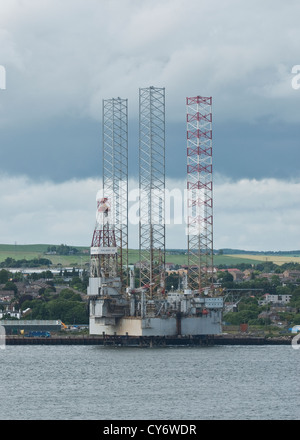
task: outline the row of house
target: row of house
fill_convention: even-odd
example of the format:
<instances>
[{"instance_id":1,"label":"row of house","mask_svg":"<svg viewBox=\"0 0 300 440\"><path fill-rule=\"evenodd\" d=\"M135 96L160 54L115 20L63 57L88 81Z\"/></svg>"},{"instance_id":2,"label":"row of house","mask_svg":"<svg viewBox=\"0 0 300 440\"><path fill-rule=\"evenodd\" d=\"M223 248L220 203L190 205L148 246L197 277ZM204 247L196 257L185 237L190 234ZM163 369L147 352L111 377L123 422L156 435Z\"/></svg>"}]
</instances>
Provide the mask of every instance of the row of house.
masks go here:
<instances>
[{"instance_id":1,"label":"row of house","mask_svg":"<svg viewBox=\"0 0 300 440\"><path fill-rule=\"evenodd\" d=\"M261 273L255 276L258 278L265 278L271 281L274 277L278 277L278 278L282 284L290 282L295 283L299 282L300 286L300 270L287 270L282 273ZM231 274L234 282L239 282L250 281L253 277L254 269L247 269L243 271L236 268L220 269L213 267L213 273L215 274L218 272L227 272ZM165 269L168 274L177 274L181 276L187 273L188 267L187 265L180 265L179 267L174 263L167 262L169 263L165 263ZM138 269L142 267L146 267L149 263L145 261L135 263L134 267Z\"/></svg>"},{"instance_id":2,"label":"row of house","mask_svg":"<svg viewBox=\"0 0 300 440\"><path fill-rule=\"evenodd\" d=\"M30 313L31 309L29 308L25 309L24 311L18 310L13 306L11 305L7 305L4 310L0 310L0 319L6 318L8 317L12 318L21 319L21 317L25 317L26 316Z\"/></svg>"},{"instance_id":3,"label":"row of house","mask_svg":"<svg viewBox=\"0 0 300 440\"><path fill-rule=\"evenodd\" d=\"M270 280L275 276L279 278L283 282L297 282L298 279L300 284L300 270L287 270L282 273L261 273L256 277L266 278ZM236 282L242 281L246 281L250 280L254 271L253 269L247 269L243 271L239 269L235 268L222 269L214 268L213 271L214 273L221 272L229 272L233 276L233 280ZM176 265L173 263L166 263L165 266L166 272L172 273L176 273L180 274L183 272L187 272L188 266L186 265L181 265L179 269L175 269ZM146 265L147 263L140 262L135 264L135 268L140 268L143 264Z\"/></svg>"},{"instance_id":4,"label":"row of house","mask_svg":"<svg viewBox=\"0 0 300 440\"><path fill-rule=\"evenodd\" d=\"M300 271L294 270L287 270L282 273L261 273L256 277L261 278L265 278L271 281L274 276L279 278L282 283L287 282L292 282L294 283L298 281L300 285ZM254 271L253 269L247 269L243 271L235 268L231 268L227 269L218 269L220 270L215 269L215 271L224 272L228 272L233 276L233 280L237 282L242 281L246 281L250 280Z\"/></svg>"},{"instance_id":5,"label":"row of house","mask_svg":"<svg viewBox=\"0 0 300 440\"><path fill-rule=\"evenodd\" d=\"M263 300L259 301L259 305L272 304L284 305L289 303L292 296L293 295L287 294L279 295L266 293L266 294L263 295Z\"/></svg>"},{"instance_id":6,"label":"row of house","mask_svg":"<svg viewBox=\"0 0 300 440\"><path fill-rule=\"evenodd\" d=\"M28 294L34 297L38 296L39 294L40 289L49 287L50 286L43 281L45 280L38 280L29 284L25 282L16 282L14 283L16 286L20 295L24 295ZM7 301L9 301L14 297L15 293L13 290L4 290L5 284L0 284L0 302Z\"/></svg>"}]
</instances>

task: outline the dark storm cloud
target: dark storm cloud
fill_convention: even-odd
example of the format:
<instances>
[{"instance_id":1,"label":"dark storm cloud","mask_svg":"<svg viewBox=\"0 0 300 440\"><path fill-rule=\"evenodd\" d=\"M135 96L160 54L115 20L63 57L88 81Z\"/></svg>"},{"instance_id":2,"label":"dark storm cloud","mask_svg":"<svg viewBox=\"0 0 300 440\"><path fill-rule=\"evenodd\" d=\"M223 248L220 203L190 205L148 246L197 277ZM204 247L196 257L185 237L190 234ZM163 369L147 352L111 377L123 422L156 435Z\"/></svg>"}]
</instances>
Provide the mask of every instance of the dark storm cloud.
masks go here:
<instances>
[{"instance_id":1,"label":"dark storm cloud","mask_svg":"<svg viewBox=\"0 0 300 440\"><path fill-rule=\"evenodd\" d=\"M60 120L52 120L44 124L40 124L33 130L24 128L18 131L12 128L0 131L1 157L0 170L11 175L26 175L38 180L46 179L60 182L75 178L102 177L102 130L100 122L90 119L65 118ZM279 125L262 122L255 124L240 123L233 126L229 124L214 124L213 129L213 143L214 147L213 160L215 172L232 178L236 180L243 178L296 178L300 176L299 166L300 158L299 140L300 136L300 126L284 124ZM186 178L186 127L184 121L180 123L169 122L166 128L166 172L168 176ZM138 121L131 121L129 125L129 168L131 176L138 176Z\"/></svg>"},{"instance_id":2,"label":"dark storm cloud","mask_svg":"<svg viewBox=\"0 0 300 440\"><path fill-rule=\"evenodd\" d=\"M182 189L186 175L186 97L200 95L213 97L213 165L216 178L215 193L216 218L215 247L246 247L254 249L300 248L298 227L300 214L298 209L299 179L300 90L292 87L292 67L300 64L299 53L300 30L299 26L300 4L295 0L284 3L277 0L258 1L222 0L108 0L2 0L0 6L0 63L6 70L6 90L0 90L0 194L1 212L7 213L0 218L1 242L54 242L66 239L70 242L89 245L91 226L87 228L101 179L101 138L102 99L120 96L129 100L129 170L135 186L138 168L138 88L152 85L166 88L166 176ZM171 227L167 246L172 246L183 231L177 232Z\"/></svg>"},{"instance_id":3,"label":"dark storm cloud","mask_svg":"<svg viewBox=\"0 0 300 440\"><path fill-rule=\"evenodd\" d=\"M98 174L98 158L101 151L101 125L102 99L120 96L129 99L130 130L132 155L136 158L138 106L138 88L153 85L166 88L167 147L172 157L178 157L178 162L167 163L167 173L172 176L185 173L183 164L186 147L185 97L199 95L213 96L214 166L217 171L236 178L274 176L281 171L284 177L295 176L298 156L300 90L294 90L291 85L293 65L300 63L298 44L300 37L298 22L300 4L291 0L289 7L276 0L241 2L237 0L218 1L178 0L113 0L108 2L103 0L40 0L3 0L0 7L0 64L5 66L7 74L7 89L0 91L0 135L2 160L0 164L0 171L56 180L93 176ZM131 171L136 172L135 161L131 160ZM287 156L282 162L283 150Z\"/></svg>"}]
</instances>

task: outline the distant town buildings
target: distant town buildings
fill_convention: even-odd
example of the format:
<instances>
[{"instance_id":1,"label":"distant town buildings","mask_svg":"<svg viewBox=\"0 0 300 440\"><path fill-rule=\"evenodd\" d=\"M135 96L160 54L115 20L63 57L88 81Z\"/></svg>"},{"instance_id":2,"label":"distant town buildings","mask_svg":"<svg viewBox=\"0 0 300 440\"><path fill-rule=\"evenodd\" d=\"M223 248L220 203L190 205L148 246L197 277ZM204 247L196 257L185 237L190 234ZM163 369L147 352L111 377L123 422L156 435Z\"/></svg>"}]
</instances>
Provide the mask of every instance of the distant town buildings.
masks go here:
<instances>
[{"instance_id":1,"label":"distant town buildings","mask_svg":"<svg viewBox=\"0 0 300 440\"><path fill-rule=\"evenodd\" d=\"M259 273L252 268L244 270L236 268L231 268L221 269L214 267L213 270L216 288L221 295L226 289L222 287L222 281L220 277L220 273L228 273L232 275L233 283L233 291L243 287L243 282L259 278L264 278L270 282L269 286L282 287L278 291L284 292L287 290L282 288L290 283L294 285L300 284L300 270L286 270L282 273ZM62 277L62 286L55 286L52 292L47 281L51 281L43 278L29 281L29 275L34 272L39 277L43 269L23 269L23 281L17 281L13 283L18 293L18 297L25 295L32 299L41 298L45 290L49 291L50 295L58 294L60 290L67 286L63 283L68 283L68 277L64 274L73 268L49 269L53 275L52 281L56 275ZM258 292L252 293L247 292L247 295L256 295L258 306L269 306L257 318L266 319L275 324L282 322L282 317L280 317L280 312L288 312L291 308L290 306L291 294L275 294L276 289L270 288L270 291L266 293L266 289L252 289ZM22 319L31 311L28 310L21 313L15 293L17 293L5 284L0 284L0 319ZM184 280L186 276L188 268L185 264L181 265L171 262L165 263L166 277L178 274L178 278L173 278L172 284L184 288ZM226 304L227 310L238 311L238 307L235 301L228 297ZM149 263L146 261L141 261L131 266L131 269L138 269ZM20 271L18 269L7 269L12 273ZM77 273L82 273L79 269ZM8 288L12 290L5 290Z\"/></svg>"},{"instance_id":2,"label":"distant town buildings","mask_svg":"<svg viewBox=\"0 0 300 440\"><path fill-rule=\"evenodd\" d=\"M260 303L261 305L266 304L271 304L269 303L275 304L279 304L284 305L289 303L292 295L287 294L281 295L271 294L267 293L263 295L264 300L260 301Z\"/></svg>"},{"instance_id":3,"label":"distant town buildings","mask_svg":"<svg viewBox=\"0 0 300 440\"><path fill-rule=\"evenodd\" d=\"M20 319L22 314L20 310L15 310L15 307L13 306L5 306L7 307L3 310L0 310L0 319L2 319L6 317Z\"/></svg>"}]
</instances>

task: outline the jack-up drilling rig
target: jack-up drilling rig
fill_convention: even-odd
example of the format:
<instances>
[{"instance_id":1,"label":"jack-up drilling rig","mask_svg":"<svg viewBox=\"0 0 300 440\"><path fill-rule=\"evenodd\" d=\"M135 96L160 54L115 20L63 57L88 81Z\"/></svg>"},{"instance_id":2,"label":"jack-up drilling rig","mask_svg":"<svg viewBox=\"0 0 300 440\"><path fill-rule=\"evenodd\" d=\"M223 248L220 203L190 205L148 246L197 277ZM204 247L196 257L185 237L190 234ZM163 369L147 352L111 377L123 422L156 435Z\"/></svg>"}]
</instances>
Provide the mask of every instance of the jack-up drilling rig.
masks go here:
<instances>
[{"instance_id":1,"label":"jack-up drilling rig","mask_svg":"<svg viewBox=\"0 0 300 440\"><path fill-rule=\"evenodd\" d=\"M133 273L120 255L128 255L127 225L128 219L127 204L125 198L128 179L127 140L127 100L115 99L104 102L103 131L103 155L104 159L103 176L103 193L97 202L97 219L91 247L91 263L88 293L90 305L90 334L98 335L159 336L197 335L202 336L219 334L221 330L223 298L214 295L212 276L212 186L211 109L211 98L196 97L187 99L189 109L195 104L187 118L188 124L188 235L189 265L185 283L182 290L166 292L164 283L165 265L165 233L164 210L165 168L165 89L151 87L146 89L140 89L140 143L139 154L140 174L139 185L140 193L139 260L140 286L136 287ZM108 158L107 167L104 161ZM131 280L128 284L128 273Z\"/></svg>"}]
</instances>

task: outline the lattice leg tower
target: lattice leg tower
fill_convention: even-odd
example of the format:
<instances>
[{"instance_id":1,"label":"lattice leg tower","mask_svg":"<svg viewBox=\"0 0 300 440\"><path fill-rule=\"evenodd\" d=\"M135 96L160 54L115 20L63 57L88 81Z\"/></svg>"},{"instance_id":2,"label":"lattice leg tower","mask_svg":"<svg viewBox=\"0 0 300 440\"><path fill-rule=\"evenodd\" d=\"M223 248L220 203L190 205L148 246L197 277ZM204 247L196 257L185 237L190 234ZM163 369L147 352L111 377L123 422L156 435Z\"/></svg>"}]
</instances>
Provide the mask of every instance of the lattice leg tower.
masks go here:
<instances>
[{"instance_id":1,"label":"lattice leg tower","mask_svg":"<svg viewBox=\"0 0 300 440\"><path fill-rule=\"evenodd\" d=\"M148 87L139 90L139 179L140 201L139 246L140 276L140 286L147 286L149 290L149 296L158 295L164 292L165 250L165 88L160 88Z\"/></svg>"},{"instance_id":2,"label":"lattice leg tower","mask_svg":"<svg viewBox=\"0 0 300 440\"><path fill-rule=\"evenodd\" d=\"M92 278L111 277L118 277L118 272L117 249L114 229L110 227L110 209L108 200L103 198L97 201L97 220L93 235L91 247L91 266L90 275Z\"/></svg>"},{"instance_id":3,"label":"lattice leg tower","mask_svg":"<svg viewBox=\"0 0 300 440\"><path fill-rule=\"evenodd\" d=\"M116 244L118 248L118 275L121 279L123 284L128 284L128 183L128 99L114 98L103 101L103 196L108 198L111 204L112 213L111 216L111 228L114 229Z\"/></svg>"},{"instance_id":4,"label":"lattice leg tower","mask_svg":"<svg viewBox=\"0 0 300 440\"><path fill-rule=\"evenodd\" d=\"M212 161L212 97L198 97L187 98L186 102L187 108L187 213L188 235L188 283L190 289L198 291L199 294L206 293L212 289L213 283L213 202Z\"/></svg>"}]
</instances>

